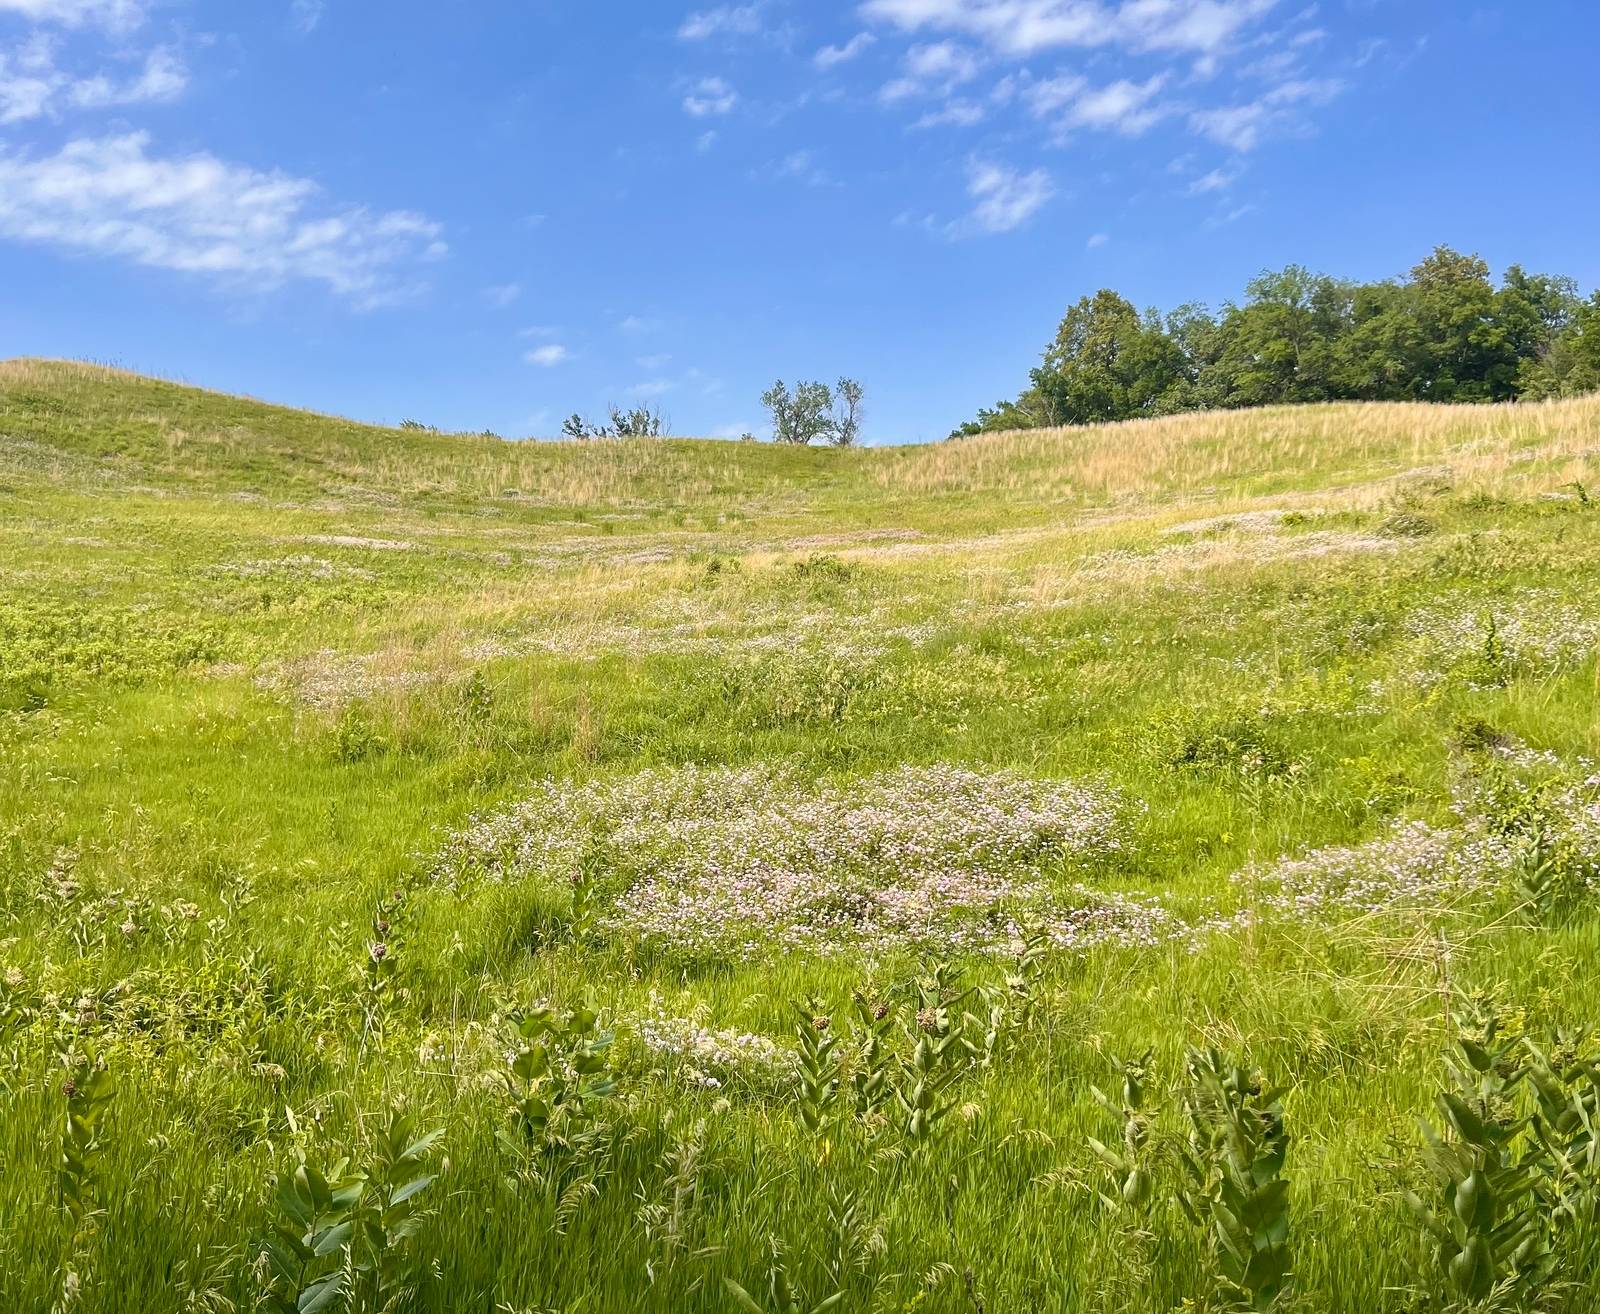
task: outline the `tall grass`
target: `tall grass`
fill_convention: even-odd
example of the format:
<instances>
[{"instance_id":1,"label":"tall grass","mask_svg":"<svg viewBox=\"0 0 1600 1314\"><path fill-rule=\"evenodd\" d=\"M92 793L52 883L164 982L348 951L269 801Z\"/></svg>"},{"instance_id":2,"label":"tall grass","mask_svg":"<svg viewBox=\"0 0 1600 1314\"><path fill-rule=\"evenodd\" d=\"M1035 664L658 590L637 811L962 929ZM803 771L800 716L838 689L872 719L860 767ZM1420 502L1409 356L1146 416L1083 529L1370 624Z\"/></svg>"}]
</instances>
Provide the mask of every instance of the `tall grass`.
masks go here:
<instances>
[{"instance_id":1,"label":"tall grass","mask_svg":"<svg viewBox=\"0 0 1600 1314\"><path fill-rule=\"evenodd\" d=\"M1511 408L1316 407L843 454L689 442L528 446L370 428L84 366L15 361L0 367L0 1304L23 1311L213 1311L310 1307L419 1310L900 1310L1447 1309L1483 1294L1415 1210L1455 1209L1462 1162L1430 1155L1422 1123L1458 1147L1439 1097L1460 1087L1464 1012L1494 1008L1505 1061L1519 1065L1504 1181L1539 1166L1538 1265L1492 1249L1488 1297L1505 1308L1593 1310L1597 1251L1581 1176L1582 1026L1596 1022L1596 910L1600 516L1590 499L1600 401ZM723 890L692 937L666 911ZM1537 1160L1536 1112L1571 1172ZM721 918L741 898L766 915Z\"/></svg>"}]
</instances>

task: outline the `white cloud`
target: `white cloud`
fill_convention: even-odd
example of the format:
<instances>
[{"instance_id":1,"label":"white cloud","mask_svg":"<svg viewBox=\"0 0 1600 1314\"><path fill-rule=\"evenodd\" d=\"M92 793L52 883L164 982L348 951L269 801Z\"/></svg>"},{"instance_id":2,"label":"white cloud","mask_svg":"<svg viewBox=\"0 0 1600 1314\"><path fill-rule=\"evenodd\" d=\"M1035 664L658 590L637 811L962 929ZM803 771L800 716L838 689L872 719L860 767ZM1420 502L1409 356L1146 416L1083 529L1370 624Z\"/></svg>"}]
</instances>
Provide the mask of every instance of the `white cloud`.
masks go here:
<instances>
[{"instance_id":1,"label":"white cloud","mask_svg":"<svg viewBox=\"0 0 1600 1314\"><path fill-rule=\"evenodd\" d=\"M824 187L833 185L833 180L817 162L814 152L807 150L799 150L788 155L774 167L773 172L776 177L798 181L809 187Z\"/></svg>"},{"instance_id":2,"label":"white cloud","mask_svg":"<svg viewBox=\"0 0 1600 1314\"><path fill-rule=\"evenodd\" d=\"M39 117L48 112L52 101L60 91L61 77L54 65L53 53L48 42L36 39L22 46L12 56L0 50L0 126Z\"/></svg>"},{"instance_id":3,"label":"white cloud","mask_svg":"<svg viewBox=\"0 0 1600 1314\"><path fill-rule=\"evenodd\" d=\"M721 116L730 113L738 102L738 93L721 77L702 78L683 100L683 109L693 117Z\"/></svg>"},{"instance_id":4,"label":"white cloud","mask_svg":"<svg viewBox=\"0 0 1600 1314\"><path fill-rule=\"evenodd\" d=\"M1187 188L1188 195L1197 196L1223 192L1231 188L1241 174L1239 169L1217 168L1192 181Z\"/></svg>"},{"instance_id":5,"label":"white cloud","mask_svg":"<svg viewBox=\"0 0 1600 1314\"><path fill-rule=\"evenodd\" d=\"M943 126L968 127L981 122L986 116L987 111L981 103L963 99L954 99L938 110L926 113L911 126L915 129L926 129Z\"/></svg>"},{"instance_id":6,"label":"white cloud","mask_svg":"<svg viewBox=\"0 0 1600 1314\"><path fill-rule=\"evenodd\" d=\"M1107 245L1111 240L1109 235L1103 232L1093 234L1086 240L1086 249L1093 250L1101 248Z\"/></svg>"},{"instance_id":7,"label":"white cloud","mask_svg":"<svg viewBox=\"0 0 1600 1314\"><path fill-rule=\"evenodd\" d=\"M986 234L999 234L1013 231L1026 223L1056 194L1050 175L1042 168L1026 173L991 161L974 160L969 164L967 190L975 205L964 224L957 227L961 231L975 231Z\"/></svg>"},{"instance_id":8,"label":"white cloud","mask_svg":"<svg viewBox=\"0 0 1600 1314\"><path fill-rule=\"evenodd\" d=\"M1099 0L867 0L860 8L864 17L910 31L931 30L965 34L1009 55L1030 56L1052 48L1118 46L1141 50L1163 49L1205 53L1223 49L1250 24L1275 6L1276 0L1125 0L1120 5Z\"/></svg>"},{"instance_id":9,"label":"white cloud","mask_svg":"<svg viewBox=\"0 0 1600 1314\"><path fill-rule=\"evenodd\" d=\"M1213 109L1196 111L1190 115L1190 123L1195 131L1215 142L1240 152L1247 152L1256 148L1266 136L1293 125L1295 106L1327 104L1343 92L1343 83L1331 80L1302 80L1281 84L1253 102Z\"/></svg>"},{"instance_id":10,"label":"white cloud","mask_svg":"<svg viewBox=\"0 0 1600 1314\"><path fill-rule=\"evenodd\" d=\"M1091 86L1081 77L1069 76L1036 83L1025 93L1030 108L1037 117L1049 119L1063 132L1079 128L1116 131L1129 136L1141 134L1172 111L1154 102L1168 81L1167 75L1161 73L1139 84L1123 79L1099 88Z\"/></svg>"},{"instance_id":11,"label":"white cloud","mask_svg":"<svg viewBox=\"0 0 1600 1314\"><path fill-rule=\"evenodd\" d=\"M1064 120L1066 126L1113 130L1129 135L1138 135L1155 123L1166 112L1152 102L1166 84L1167 75L1156 75L1142 83L1120 80L1105 87L1087 91L1078 98Z\"/></svg>"},{"instance_id":12,"label":"white cloud","mask_svg":"<svg viewBox=\"0 0 1600 1314\"><path fill-rule=\"evenodd\" d=\"M1145 49L1164 49L1211 54L1228 47L1246 27L1275 7L1276 0L1129 0L1121 6L1118 17L1130 35L1131 43Z\"/></svg>"},{"instance_id":13,"label":"white cloud","mask_svg":"<svg viewBox=\"0 0 1600 1314\"><path fill-rule=\"evenodd\" d=\"M1213 141L1239 151L1249 151L1259 144L1262 130L1272 113L1263 101L1250 104L1193 112L1190 121L1195 130Z\"/></svg>"},{"instance_id":14,"label":"white cloud","mask_svg":"<svg viewBox=\"0 0 1600 1314\"><path fill-rule=\"evenodd\" d=\"M491 307L506 309L519 299L523 290L520 284L513 282L488 287L483 290L483 298Z\"/></svg>"},{"instance_id":15,"label":"white cloud","mask_svg":"<svg viewBox=\"0 0 1600 1314\"><path fill-rule=\"evenodd\" d=\"M138 25L145 18L146 0L0 0L0 14L13 13L34 23L50 23L74 28L86 25L98 25L115 29L127 29Z\"/></svg>"},{"instance_id":16,"label":"white cloud","mask_svg":"<svg viewBox=\"0 0 1600 1314\"><path fill-rule=\"evenodd\" d=\"M562 344L551 343L531 350L525 354L525 359L528 363L544 368L552 368L567 362L571 357L569 350Z\"/></svg>"},{"instance_id":17,"label":"white cloud","mask_svg":"<svg viewBox=\"0 0 1600 1314\"><path fill-rule=\"evenodd\" d=\"M290 11L291 21L297 30L304 34L312 33L320 24L325 12L325 0L292 0Z\"/></svg>"},{"instance_id":18,"label":"white cloud","mask_svg":"<svg viewBox=\"0 0 1600 1314\"><path fill-rule=\"evenodd\" d=\"M669 354L659 354L657 355L643 356L636 358L636 364L642 369L652 373L658 372L665 368L671 361L673 357Z\"/></svg>"},{"instance_id":19,"label":"white cloud","mask_svg":"<svg viewBox=\"0 0 1600 1314\"><path fill-rule=\"evenodd\" d=\"M715 144L718 136L716 130L708 130L697 136L695 144L697 152L704 154L710 151Z\"/></svg>"},{"instance_id":20,"label":"white cloud","mask_svg":"<svg viewBox=\"0 0 1600 1314\"><path fill-rule=\"evenodd\" d=\"M887 84L880 90L880 98L887 103L919 95L948 94L957 87L974 80L980 69L980 62L970 49L950 41L912 46L903 59L901 76Z\"/></svg>"},{"instance_id":21,"label":"white cloud","mask_svg":"<svg viewBox=\"0 0 1600 1314\"><path fill-rule=\"evenodd\" d=\"M761 5L753 4L741 6L729 5L690 14L678 29L679 38L687 40L702 40L719 35L748 36L760 34L763 28Z\"/></svg>"},{"instance_id":22,"label":"white cloud","mask_svg":"<svg viewBox=\"0 0 1600 1314\"><path fill-rule=\"evenodd\" d=\"M205 153L162 158L151 154L146 133L74 139L54 155L36 158L0 151L0 237L210 277L226 286L266 292L292 281L312 281L364 308L389 303L417 290L410 272L414 265L446 254L439 224L409 210L375 213L356 207L328 208L313 181L230 163Z\"/></svg>"},{"instance_id":23,"label":"white cloud","mask_svg":"<svg viewBox=\"0 0 1600 1314\"><path fill-rule=\"evenodd\" d=\"M146 57L143 69L136 78L119 83L103 75L72 84L67 97L79 108L99 108L170 102L180 97L188 87L188 71L181 59L167 49L156 49Z\"/></svg>"},{"instance_id":24,"label":"white cloud","mask_svg":"<svg viewBox=\"0 0 1600 1314\"><path fill-rule=\"evenodd\" d=\"M1251 214L1256 212L1257 206L1247 204L1233 209L1219 212L1207 221L1205 227L1209 230L1214 230L1230 225Z\"/></svg>"},{"instance_id":25,"label":"white cloud","mask_svg":"<svg viewBox=\"0 0 1600 1314\"><path fill-rule=\"evenodd\" d=\"M0 125L55 115L66 109L90 110L170 102L181 96L188 86L188 71L179 57L163 47L147 54L142 70L130 78L116 79L104 73L79 78L60 69L55 63L55 48L49 40L38 35L9 53L0 50Z\"/></svg>"},{"instance_id":26,"label":"white cloud","mask_svg":"<svg viewBox=\"0 0 1600 1314\"><path fill-rule=\"evenodd\" d=\"M1072 104L1088 85L1087 79L1076 75L1064 75L1028 85L1023 95L1034 116L1042 118L1053 116Z\"/></svg>"},{"instance_id":27,"label":"white cloud","mask_svg":"<svg viewBox=\"0 0 1600 1314\"><path fill-rule=\"evenodd\" d=\"M842 45L827 45L818 50L813 57L813 63L820 69L827 70L856 59L875 43L876 37L868 32L861 32Z\"/></svg>"}]
</instances>

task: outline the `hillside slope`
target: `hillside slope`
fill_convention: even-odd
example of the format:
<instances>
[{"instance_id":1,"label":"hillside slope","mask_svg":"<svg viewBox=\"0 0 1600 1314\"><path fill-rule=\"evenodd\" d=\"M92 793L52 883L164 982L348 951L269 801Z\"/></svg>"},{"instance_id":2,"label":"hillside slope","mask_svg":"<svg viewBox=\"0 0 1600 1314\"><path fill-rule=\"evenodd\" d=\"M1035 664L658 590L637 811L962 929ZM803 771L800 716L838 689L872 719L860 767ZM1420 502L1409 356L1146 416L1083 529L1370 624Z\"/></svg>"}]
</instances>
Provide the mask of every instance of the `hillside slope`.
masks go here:
<instances>
[{"instance_id":1,"label":"hillside slope","mask_svg":"<svg viewBox=\"0 0 1600 1314\"><path fill-rule=\"evenodd\" d=\"M841 1290L845 1308L1166 1310L1216 1298L1221 1278L1164 1176L1140 1221L1099 1205L1102 1168L1085 1141L1122 1135L1089 1092L1115 1081L1109 1058L1150 1054L1151 1088L1175 1108L1189 1046L1214 1046L1287 1086L1294 1268L1311 1309L1400 1309L1399 1288L1432 1281L1394 1183L1426 1185L1414 1120L1432 1111L1455 990L1501 1006L1518 1036L1594 1023L1600 856L1600 398L1523 407L1333 406L1220 414L846 453L690 440L543 445L380 429L71 363L0 363L0 1306L46 1310L75 1271L82 1311L251 1308L277 1173L371 1153L377 1123L398 1106L443 1129L450 1164L413 1246L417 1309L727 1310L723 1277L764 1289L774 1239L813 1302ZM937 1130L912 1137L892 1101L810 1132L794 1068L796 1010L831 1017L849 1077L862 1061L852 994L888 1009L886 1081L900 1081L942 1002L927 973L947 959L1003 998L1025 928L1046 947L1024 1023L971 1022ZM602 1135L520 1157L504 1078L511 1012L590 997L616 1033ZM105 1065L117 1091L89 1183L95 1226L55 1208L65 1057ZM1600 1250L1563 1238L1561 1276L1593 1292ZM1556 894L1525 897L1535 839Z\"/></svg>"}]
</instances>

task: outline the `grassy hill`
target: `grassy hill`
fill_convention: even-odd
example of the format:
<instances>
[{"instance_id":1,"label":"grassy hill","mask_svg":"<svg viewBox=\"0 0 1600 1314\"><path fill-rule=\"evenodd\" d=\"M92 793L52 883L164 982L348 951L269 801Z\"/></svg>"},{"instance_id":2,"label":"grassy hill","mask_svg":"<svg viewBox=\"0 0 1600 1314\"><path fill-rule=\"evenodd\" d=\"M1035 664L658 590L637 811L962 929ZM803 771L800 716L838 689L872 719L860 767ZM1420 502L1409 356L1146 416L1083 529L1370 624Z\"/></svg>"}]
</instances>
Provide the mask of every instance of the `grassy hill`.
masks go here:
<instances>
[{"instance_id":1,"label":"grassy hill","mask_svg":"<svg viewBox=\"0 0 1600 1314\"><path fill-rule=\"evenodd\" d=\"M0 365L0 1304L119 1311L274 1309L338 1262L261 1259L298 1162L368 1171L367 1202L420 1167L383 1167L393 1111L435 1130L418 1228L348 1282L351 1307L377 1310L392 1276L403 1310L735 1310L730 1278L765 1308L774 1263L816 1303L863 1311L1222 1308L1230 1266L1179 1207L1185 1094L1206 1119L1185 1055L1208 1047L1283 1088L1289 1239L1255 1238L1309 1310L1443 1308L1453 1281L1400 1195L1442 1202L1417 1127L1451 1080L1441 1056L1492 1008L1508 1072L1559 1032L1597 1022L1600 398L1512 407L1328 406L1203 415L895 449L826 452L689 440L540 444L375 428L79 364L14 360ZM1491 1253L1526 1309L1554 1282L1594 1289L1598 1238L1545 1199L1534 1214L1548 1273ZM1132 1152L1153 1188L1130 1205L1087 1139L1123 1145L1117 1058L1148 1069L1150 1136L1135 1118ZM1593 1107L1592 1043L1573 1041L1564 1079ZM574 1055L616 1084L574 1099ZM1574 1199L1600 1183L1593 1165L1549 1187ZM544 1002L579 1029L539 1032Z\"/></svg>"}]
</instances>

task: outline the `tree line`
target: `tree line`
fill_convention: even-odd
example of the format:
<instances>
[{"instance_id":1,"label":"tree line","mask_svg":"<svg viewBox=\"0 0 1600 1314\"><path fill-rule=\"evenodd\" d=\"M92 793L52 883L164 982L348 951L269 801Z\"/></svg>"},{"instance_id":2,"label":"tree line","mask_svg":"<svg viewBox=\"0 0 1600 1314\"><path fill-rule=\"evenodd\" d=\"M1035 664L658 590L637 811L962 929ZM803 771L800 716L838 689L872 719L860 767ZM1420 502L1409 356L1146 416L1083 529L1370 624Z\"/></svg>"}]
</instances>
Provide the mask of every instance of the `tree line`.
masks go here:
<instances>
[{"instance_id":1,"label":"tree line","mask_svg":"<svg viewBox=\"0 0 1600 1314\"><path fill-rule=\"evenodd\" d=\"M1441 246L1401 279L1362 284L1313 273L1299 265L1261 275L1246 286L1243 303L1227 303L1217 315L1193 302L1163 315L1153 308L1142 312L1110 288L1084 297L1069 309L1021 396L984 410L950 436L963 437L989 431L1081 424L1201 410L1338 400L1492 402L1574 395L1600 389L1600 291L1585 299L1572 278L1529 273L1513 264L1496 286L1483 259Z\"/></svg>"}]
</instances>

